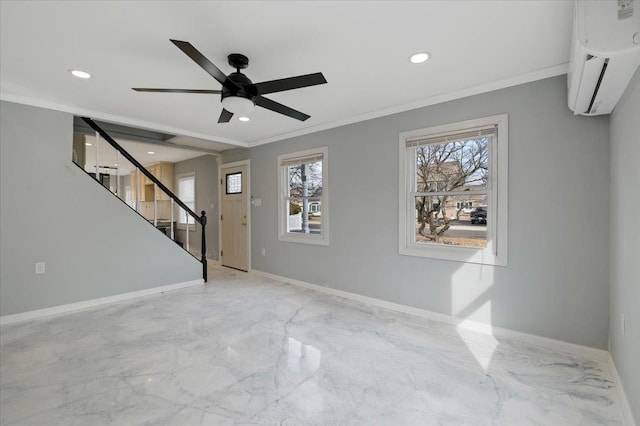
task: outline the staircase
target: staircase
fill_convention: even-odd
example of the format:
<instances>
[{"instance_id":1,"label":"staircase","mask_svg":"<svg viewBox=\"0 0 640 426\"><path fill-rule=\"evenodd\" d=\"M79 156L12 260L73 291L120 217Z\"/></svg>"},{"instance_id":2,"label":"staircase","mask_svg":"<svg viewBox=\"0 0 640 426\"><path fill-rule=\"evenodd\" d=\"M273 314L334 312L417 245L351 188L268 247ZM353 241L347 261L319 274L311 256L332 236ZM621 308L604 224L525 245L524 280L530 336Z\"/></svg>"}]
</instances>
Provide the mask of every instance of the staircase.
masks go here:
<instances>
[{"instance_id":1,"label":"staircase","mask_svg":"<svg viewBox=\"0 0 640 426\"><path fill-rule=\"evenodd\" d=\"M73 162L104 188L108 190L168 238L180 246L202 264L202 278L207 283L207 265L205 228L208 221L204 209L199 216L158 178L159 173L154 169L155 174L144 166L90 118L82 117L83 121L95 131L95 147L91 147L95 155L95 166L85 166L84 155L78 155L85 152L85 141L74 139ZM197 233L198 227L201 234L201 247L191 247L189 236L194 229ZM177 238L179 231L184 230L182 239ZM128 181L129 185L124 184Z\"/></svg>"}]
</instances>

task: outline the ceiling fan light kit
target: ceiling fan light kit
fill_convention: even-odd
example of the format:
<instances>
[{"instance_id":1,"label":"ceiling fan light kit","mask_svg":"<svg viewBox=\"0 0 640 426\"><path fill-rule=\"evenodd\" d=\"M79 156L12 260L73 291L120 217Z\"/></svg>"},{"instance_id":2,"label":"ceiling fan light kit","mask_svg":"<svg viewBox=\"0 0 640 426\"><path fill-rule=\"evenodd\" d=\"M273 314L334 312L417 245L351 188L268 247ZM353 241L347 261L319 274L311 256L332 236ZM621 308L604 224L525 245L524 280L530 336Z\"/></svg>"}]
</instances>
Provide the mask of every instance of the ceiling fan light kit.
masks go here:
<instances>
[{"instance_id":1,"label":"ceiling fan light kit","mask_svg":"<svg viewBox=\"0 0 640 426\"><path fill-rule=\"evenodd\" d=\"M222 85L221 90L185 89L132 88L134 91L143 92L171 93L212 94L220 94L223 108L217 123L226 123L230 121L234 114L245 114L253 110L256 105L301 121L306 121L310 116L267 98L261 95L328 83L321 73L316 73L258 83L254 83L244 74L240 70L248 67L249 59L241 54L235 53L228 55L228 63L237 70L227 76L203 55L192 45L188 42L175 40L170 41L181 50Z\"/></svg>"},{"instance_id":2,"label":"ceiling fan light kit","mask_svg":"<svg viewBox=\"0 0 640 426\"><path fill-rule=\"evenodd\" d=\"M249 99L243 97L237 96L228 96L224 98L223 97L222 102L223 108L230 112L234 114L245 114L251 112L255 106L254 102Z\"/></svg>"}]
</instances>

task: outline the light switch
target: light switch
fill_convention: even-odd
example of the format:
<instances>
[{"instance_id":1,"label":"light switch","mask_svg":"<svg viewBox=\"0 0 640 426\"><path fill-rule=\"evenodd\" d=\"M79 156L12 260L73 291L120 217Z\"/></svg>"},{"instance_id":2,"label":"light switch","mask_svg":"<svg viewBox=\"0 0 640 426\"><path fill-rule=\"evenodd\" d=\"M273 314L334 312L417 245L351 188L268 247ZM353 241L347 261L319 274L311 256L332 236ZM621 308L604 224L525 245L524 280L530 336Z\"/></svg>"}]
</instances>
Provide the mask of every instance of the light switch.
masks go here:
<instances>
[{"instance_id":1,"label":"light switch","mask_svg":"<svg viewBox=\"0 0 640 426\"><path fill-rule=\"evenodd\" d=\"M254 206L256 207L260 207L261 205L261 198L255 198L254 201Z\"/></svg>"}]
</instances>

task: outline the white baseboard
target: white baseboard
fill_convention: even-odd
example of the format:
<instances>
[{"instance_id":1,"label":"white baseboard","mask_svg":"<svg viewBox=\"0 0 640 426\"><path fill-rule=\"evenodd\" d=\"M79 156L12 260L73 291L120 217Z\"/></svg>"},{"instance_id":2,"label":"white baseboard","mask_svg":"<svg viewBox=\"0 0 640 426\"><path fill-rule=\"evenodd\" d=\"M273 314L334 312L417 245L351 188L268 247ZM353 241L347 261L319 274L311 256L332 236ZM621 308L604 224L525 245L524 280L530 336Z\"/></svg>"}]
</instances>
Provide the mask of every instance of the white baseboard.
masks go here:
<instances>
[{"instance_id":1,"label":"white baseboard","mask_svg":"<svg viewBox=\"0 0 640 426\"><path fill-rule=\"evenodd\" d=\"M487 324L455 317L422 309L344 291L318 285L256 270L251 270L250 273L275 280L316 291L352 300L374 306L456 326L463 329L499 337L507 338L573 355L586 357L593 360L608 362L609 355L608 351L565 342L549 338L497 327Z\"/></svg>"},{"instance_id":2,"label":"white baseboard","mask_svg":"<svg viewBox=\"0 0 640 426\"><path fill-rule=\"evenodd\" d=\"M83 301L20 313L16 314L0 316L0 325L5 325L56 315L64 314L76 311L121 301L180 289L193 286L205 284L202 278L190 281L162 286L143 290L126 293Z\"/></svg>"},{"instance_id":3,"label":"white baseboard","mask_svg":"<svg viewBox=\"0 0 640 426\"><path fill-rule=\"evenodd\" d=\"M628 426L636 426L630 406L630 405L625 393L622 381L619 375L613 359L610 353L608 353L608 361L611 372L617 389L625 423Z\"/></svg>"}]
</instances>

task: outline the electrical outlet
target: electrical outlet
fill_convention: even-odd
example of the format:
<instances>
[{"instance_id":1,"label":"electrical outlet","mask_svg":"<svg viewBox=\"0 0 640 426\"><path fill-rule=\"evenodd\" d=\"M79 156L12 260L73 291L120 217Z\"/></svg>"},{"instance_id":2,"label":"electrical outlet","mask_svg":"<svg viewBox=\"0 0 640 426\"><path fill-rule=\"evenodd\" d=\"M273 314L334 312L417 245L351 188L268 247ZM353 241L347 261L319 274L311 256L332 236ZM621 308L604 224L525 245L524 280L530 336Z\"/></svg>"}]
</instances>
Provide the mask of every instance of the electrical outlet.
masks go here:
<instances>
[{"instance_id":1,"label":"electrical outlet","mask_svg":"<svg viewBox=\"0 0 640 426\"><path fill-rule=\"evenodd\" d=\"M266 256L266 249L264 248L261 249L261 254L262 256Z\"/></svg>"},{"instance_id":2,"label":"electrical outlet","mask_svg":"<svg viewBox=\"0 0 640 426\"><path fill-rule=\"evenodd\" d=\"M45 262L37 262L35 265L35 273L38 274L44 274L45 272Z\"/></svg>"},{"instance_id":3,"label":"electrical outlet","mask_svg":"<svg viewBox=\"0 0 640 426\"><path fill-rule=\"evenodd\" d=\"M621 328L621 333L623 337L625 335L626 327L625 321L625 317L623 313L620 314L620 318L621 324L620 322Z\"/></svg>"}]
</instances>

